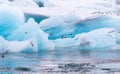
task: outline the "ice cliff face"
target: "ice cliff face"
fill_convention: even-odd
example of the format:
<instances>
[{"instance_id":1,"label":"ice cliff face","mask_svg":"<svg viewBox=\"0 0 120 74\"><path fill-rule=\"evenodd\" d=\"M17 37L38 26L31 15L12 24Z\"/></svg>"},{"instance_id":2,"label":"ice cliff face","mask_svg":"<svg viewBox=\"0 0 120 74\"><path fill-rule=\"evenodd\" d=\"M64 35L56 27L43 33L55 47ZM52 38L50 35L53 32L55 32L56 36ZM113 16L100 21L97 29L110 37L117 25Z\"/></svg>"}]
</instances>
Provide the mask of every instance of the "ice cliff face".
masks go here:
<instances>
[{"instance_id":1,"label":"ice cliff face","mask_svg":"<svg viewBox=\"0 0 120 74\"><path fill-rule=\"evenodd\" d=\"M75 47L78 49L83 50L96 50L104 48L108 48L110 49L119 45L120 41L120 33L119 27L120 29L120 23L119 12L114 9L110 5L110 1L103 1L93 0L93 3L88 0L80 4L81 0L75 0L77 1L71 0L65 0L67 1L59 0L45 0L47 1L41 0L35 0L35 2L32 0L0 0L0 51L1 53L6 51L13 52L38 52L42 50L55 50L56 48ZM44 5L38 8L40 2Z\"/></svg>"}]
</instances>

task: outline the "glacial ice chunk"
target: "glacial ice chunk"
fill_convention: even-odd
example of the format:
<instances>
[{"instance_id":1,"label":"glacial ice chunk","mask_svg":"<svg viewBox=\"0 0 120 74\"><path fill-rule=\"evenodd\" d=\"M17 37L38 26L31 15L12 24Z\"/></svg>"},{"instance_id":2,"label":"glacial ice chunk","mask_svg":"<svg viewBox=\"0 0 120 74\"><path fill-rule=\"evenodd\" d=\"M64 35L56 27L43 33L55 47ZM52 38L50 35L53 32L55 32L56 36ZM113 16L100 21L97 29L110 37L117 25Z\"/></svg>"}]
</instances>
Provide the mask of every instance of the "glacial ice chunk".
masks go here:
<instances>
[{"instance_id":1,"label":"glacial ice chunk","mask_svg":"<svg viewBox=\"0 0 120 74\"><path fill-rule=\"evenodd\" d=\"M40 28L45 31L45 32L49 34L49 39L55 39L60 38L66 35L71 34L74 30L74 28L73 24L74 24L79 20L77 16L75 14L71 13L69 13L69 14L61 16L60 15L52 16L49 18L44 20L39 23Z\"/></svg>"},{"instance_id":2,"label":"glacial ice chunk","mask_svg":"<svg viewBox=\"0 0 120 74\"><path fill-rule=\"evenodd\" d=\"M31 41L33 40L19 41L8 41L4 39L4 38L0 36L0 53L3 53L7 51L10 52L14 53L12 52L16 53L17 52L24 52L22 51L27 52L36 52L38 51L34 49L36 48L33 48L30 42ZM34 44L34 43L33 42L33 44Z\"/></svg>"},{"instance_id":3,"label":"glacial ice chunk","mask_svg":"<svg viewBox=\"0 0 120 74\"><path fill-rule=\"evenodd\" d=\"M5 50L7 45L4 44L7 44L7 40L6 42L3 37L0 36L0 52L4 52L4 48Z\"/></svg>"},{"instance_id":4,"label":"glacial ice chunk","mask_svg":"<svg viewBox=\"0 0 120 74\"><path fill-rule=\"evenodd\" d=\"M36 42L36 43L35 47L36 45L39 52L39 50L49 49L47 50L52 49L54 49L54 45L53 41L48 40L48 34L47 34L42 30L40 29L38 25L34 20L35 19L30 18L32 19L29 19L27 23L24 24L16 30L15 30L11 33L12 34L8 36L8 40L12 41L11 40L23 41L31 39L34 39L32 40Z\"/></svg>"},{"instance_id":5,"label":"glacial ice chunk","mask_svg":"<svg viewBox=\"0 0 120 74\"><path fill-rule=\"evenodd\" d=\"M72 38L75 37L76 33L77 34L88 32L96 29L104 28L108 27L106 28L113 28L117 30L119 32L120 25L117 24L120 24L120 23L119 19L114 18L107 16L99 16L95 18L87 18L84 20L82 20L78 21L78 19L73 21L74 22L69 23L59 21L59 23L61 22L62 25L60 25L56 23L52 23L52 25L49 25L49 23L47 23L47 27L46 24L45 25L41 25L43 24L46 22L54 22L56 21L52 20L47 21L47 18L46 21L44 20L43 19L44 23L41 23L39 24L42 29L47 33L49 34L49 39L53 39L52 40L64 37L68 38ZM57 31L58 32L51 32L53 31ZM67 20L72 20L70 19L69 19ZM48 19L50 19L49 17ZM52 33L52 35L50 34Z\"/></svg>"},{"instance_id":6,"label":"glacial ice chunk","mask_svg":"<svg viewBox=\"0 0 120 74\"><path fill-rule=\"evenodd\" d=\"M13 6L26 7L38 7L38 5L32 0L15 0L11 1L11 3L12 7Z\"/></svg>"},{"instance_id":7,"label":"glacial ice chunk","mask_svg":"<svg viewBox=\"0 0 120 74\"><path fill-rule=\"evenodd\" d=\"M54 40L56 48L57 47L79 47L81 49L97 49L101 48L99 49L110 47L116 45L116 41L118 41L116 39L117 35L117 31L111 28L100 28L102 29L97 29L89 32L76 35L74 38L70 38L58 39Z\"/></svg>"},{"instance_id":8,"label":"glacial ice chunk","mask_svg":"<svg viewBox=\"0 0 120 74\"><path fill-rule=\"evenodd\" d=\"M10 6L5 4L1 4L0 7L0 35L6 38L6 36L7 36L13 31L23 24L24 22L24 14L23 13L19 8Z\"/></svg>"},{"instance_id":9,"label":"glacial ice chunk","mask_svg":"<svg viewBox=\"0 0 120 74\"><path fill-rule=\"evenodd\" d=\"M61 25L65 24L64 23L64 21L61 16L51 16L51 17L40 22L39 25L42 30L44 30L54 27Z\"/></svg>"}]
</instances>

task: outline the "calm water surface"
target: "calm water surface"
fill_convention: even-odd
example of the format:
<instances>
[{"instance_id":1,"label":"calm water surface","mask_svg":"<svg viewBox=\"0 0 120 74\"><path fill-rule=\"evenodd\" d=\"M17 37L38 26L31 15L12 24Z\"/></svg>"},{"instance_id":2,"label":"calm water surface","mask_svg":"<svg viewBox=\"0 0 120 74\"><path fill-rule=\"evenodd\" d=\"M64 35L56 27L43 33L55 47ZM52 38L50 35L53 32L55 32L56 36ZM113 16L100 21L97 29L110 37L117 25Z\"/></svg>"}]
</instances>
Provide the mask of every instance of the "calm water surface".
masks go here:
<instances>
[{"instance_id":1,"label":"calm water surface","mask_svg":"<svg viewBox=\"0 0 120 74\"><path fill-rule=\"evenodd\" d=\"M102 74L100 73L107 74L120 74L120 51L92 51L76 50L67 50L63 49L65 50L46 51L42 51L38 53L22 53L6 54L4 58L0 54L0 74ZM67 70L68 71L62 70L58 68L59 65L72 64L81 64L85 63L89 63L95 66L93 67L95 68L90 69L90 71L72 71L71 72ZM25 70L22 69L24 68Z\"/></svg>"}]
</instances>

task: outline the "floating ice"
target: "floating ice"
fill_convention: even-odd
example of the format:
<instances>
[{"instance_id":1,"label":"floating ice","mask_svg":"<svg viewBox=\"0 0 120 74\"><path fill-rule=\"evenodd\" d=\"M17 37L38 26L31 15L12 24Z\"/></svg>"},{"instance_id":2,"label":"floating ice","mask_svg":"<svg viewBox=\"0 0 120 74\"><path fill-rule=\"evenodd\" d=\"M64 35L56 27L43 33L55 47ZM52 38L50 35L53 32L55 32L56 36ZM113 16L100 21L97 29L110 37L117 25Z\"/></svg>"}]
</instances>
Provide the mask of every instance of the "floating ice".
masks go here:
<instances>
[{"instance_id":1,"label":"floating ice","mask_svg":"<svg viewBox=\"0 0 120 74\"><path fill-rule=\"evenodd\" d=\"M64 21L61 16L53 16L49 18L42 21L41 21L39 25L42 30L50 29L50 28L63 25L64 23Z\"/></svg>"},{"instance_id":2,"label":"floating ice","mask_svg":"<svg viewBox=\"0 0 120 74\"><path fill-rule=\"evenodd\" d=\"M81 49L86 49L84 50L89 49L87 50L92 49L94 49L105 48L116 45L116 41L118 41L116 39L117 35L117 31L113 29L109 28L102 28L100 29L94 30L90 32L86 33L79 34L77 35L73 38L68 38L58 39L53 42L55 42L55 46L58 47L79 47Z\"/></svg>"},{"instance_id":3,"label":"floating ice","mask_svg":"<svg viewBox=\"0 0 120 74\"><path fill-rule=\"evenodd\" d=\"M17 29L12 32L7 38L7 40L3 39L5 38L0 37L0 49L4 52L8 50L10 51L8 52L35 52L46 49L47 50L54 49L55 46L54 45L53 41L48 40L48 35L41 30L38 25L33 19L29 19L29 21L21 26ZM8 40L10 41L7 41Z\"/></svg>"},{"instance_id":4,"label":"floating ice","mask_svg":"<svg viewBox=\"0 0 120 74\"><path fill-rule=\"evenodd\" d=\"M40 28L49 34L49 39L53 39L60 38L68 34L71 34L72 33L74 29L73 24L74 24L79 20L77 16L75 14L71 13L68 14L63 16L57 15L59 16L51 16L51 17L40 22L39 27L40 25Z\"/></svg>"},{"instance_id":5,"label":"floating ice","mask_svg":"<svg viewBox=\"0 0 120 74\"><path fill-rule=\"evenodd\" d=\"M120 23L119 18L114 18L110 16L104 15L103 16L92 14L93 10L105 10L110 8L111 9L110 3L109 1L104 3L104 0L98 1L101 2L97 4L98 0L93 0L92 2L89 0L84 1L80 0L75 0L77 1L71 0L65 0L67 1L62 0L8 0L1 0L0 3L0 51L3 52L7 51L14 52L36 52L42 50L48 50L57 48L66 47L77 47L80 49L92 49L107 48L113 46L115 46L120 43L120 33L119 35L120 29ZM38 5L40 6L40 8L39 9ZM42 4L42 6L39 5L40 4Z\"/></svg>"},{"instance_id":6,"label":"floating ice","mask_svg":"<svg viewBox=\"0 0 120 74\"><path fill-rule=\"evenodd\" d=\"M11 3L12 7L13 6L26 7L38 7L38 5L32 0L12 0ZM11 0L9 0L9 1L10 1Z\"/></svg>"},{"instance_id":7,"label":"floating ice","mask_svg":"<svg viewBox=\"0 0 120 74\"><path fill-rule=\"evenodd\" d=\"M13 38L16 38L9 41L5 40L4 38L0 37L0 46L1 52L5 52L5 51L9 50L9 52L35 52L45 49L54 49L54 47L58 48L67 47L78 47L80 49L84 50L97 49L108 48L112 46L116 46L117 44L116 45L117 38L116 40L117 35L117 31L113 29L109 28L103 28L99 29L86 33L79 34L77 35L73 38L66 38L54 40L53 41L48 40L47 36L42 30L40 31L40 29L38 34L37 32L39 31L37 30L33 32L32 32L34 28L32 28L33 26L29 24L31 23L32 25L34 21L31 18L26 25L25 27L22 27L17 30L15 32L14 31L12 36L11 34L11 39L13 35ZM30 26L28 30L26 30L26 27L28 23L31 27L31 28L30 30ZM25 29L23 30L25 31L20 32L21 28ZM17 37L14 37L14 35L17 35ZM35 26L35 23L34 24ZM40 33L40 36L39 34ZM27 34L29 35L26 35Z\"/></svg>"},{"instance_id":8,"label":"floating ice","mask_svg":"<svg viewBox=\"0 0 120 74\"><path fill-rule=\"evenodd\" d=\"M15 40L22 41L32 39L37 42L36 45L32 45L35 46L37 46L38 50L42 50L46 49L50 50L48 49L54 49L54 43L52 41L48 40L48 34L47 34L39 28L38 24L33 20L35 19L30 18L32 19L29 19L27 23L24 24L16 30L15 30L11 33L12 34L8 36L8 40Z\"/></svg>"},{"instance_id":9,"label":"floating ice","mask_svg":"<svg viewBox=\"0 0 120 74\"><path fill-rule=\"evenodd\" d=\"M5 41L3 37L0 36L0 52L4 52L4 49L6 49L7 44L6 46L7 42L8 41Z\"/></svg>"},{"instance_id":10,"label":"floating ice","mask_svg":"<svg viewBox=\"0 0 120 74\"><path fill-rule=\"evenodd\" d=\"M16 7L12 7L8 5L4 4L0 5L0 35L4 37L8 36L11 32L18 28L18 27L24 23L24 15L22 11L20 9Z\"/></svg>"},{"instance_id":11,"label":"floating ice","mask_svg":"<svg viewBox=\"0 0 120 74\"><path fill-rule=\"evenodd\" d=\"M19 41L8 41L4 39L4 38L0 36L0 53L3 53L7 51L10 52L15 52L13 53L20 52L24 52L22 51L27 52L37 52L37 50L35 50L35 47L34 49L30 42L31 41L33 40Z\"/></svg>"},{"instance_id":12,"label":"floating ice","mask_svg":"<svg viewBox=\"0 0 120 74\"><path fill-rule=\"evenodd\" d=\"M119 33L120 31L119 29L120 25L117 24L120 24L120 23L119 19L114 18L107 16L103 15L105 16L100 16L93 18L82 20L79 21L77 18L77 20L73 20L73 21L69 23L63 20L67 20L65 19L61 19L63 18L56 17L53 19L54 18L49 18L45 20L44 20L39 24L40 26L45 32L49 34L49 39L56 39L65 37L68 38L72 38L77 34L78 34L91 31L96 29L103 28L107 28L105 27L112 28L116 29ZM69 20L71 20L70 18ZM57 22L58 21L60 22Z\"/></svg>"}]
</instances>

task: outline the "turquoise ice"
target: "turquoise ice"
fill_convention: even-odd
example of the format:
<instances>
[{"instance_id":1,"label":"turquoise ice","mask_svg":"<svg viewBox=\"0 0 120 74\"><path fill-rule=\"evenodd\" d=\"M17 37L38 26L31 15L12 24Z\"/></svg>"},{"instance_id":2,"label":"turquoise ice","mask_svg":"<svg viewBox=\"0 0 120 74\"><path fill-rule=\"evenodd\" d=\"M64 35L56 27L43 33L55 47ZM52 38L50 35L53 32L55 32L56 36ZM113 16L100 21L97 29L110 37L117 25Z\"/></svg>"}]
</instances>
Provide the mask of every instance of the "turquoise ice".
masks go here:
<instances>
[{"instance_id":1,"label":"turquoise ice","mask_svg":"<svg viewBox=\"0 0 120 74\"><path fill-rule=\"evenodd\" d=\"M20 9L16 7L12 7L8 5L4 4L0 5L0 35L6 38L9 34L23 24L25 19L24 18L24 14Z\"/></svg>"}]
</instances>

